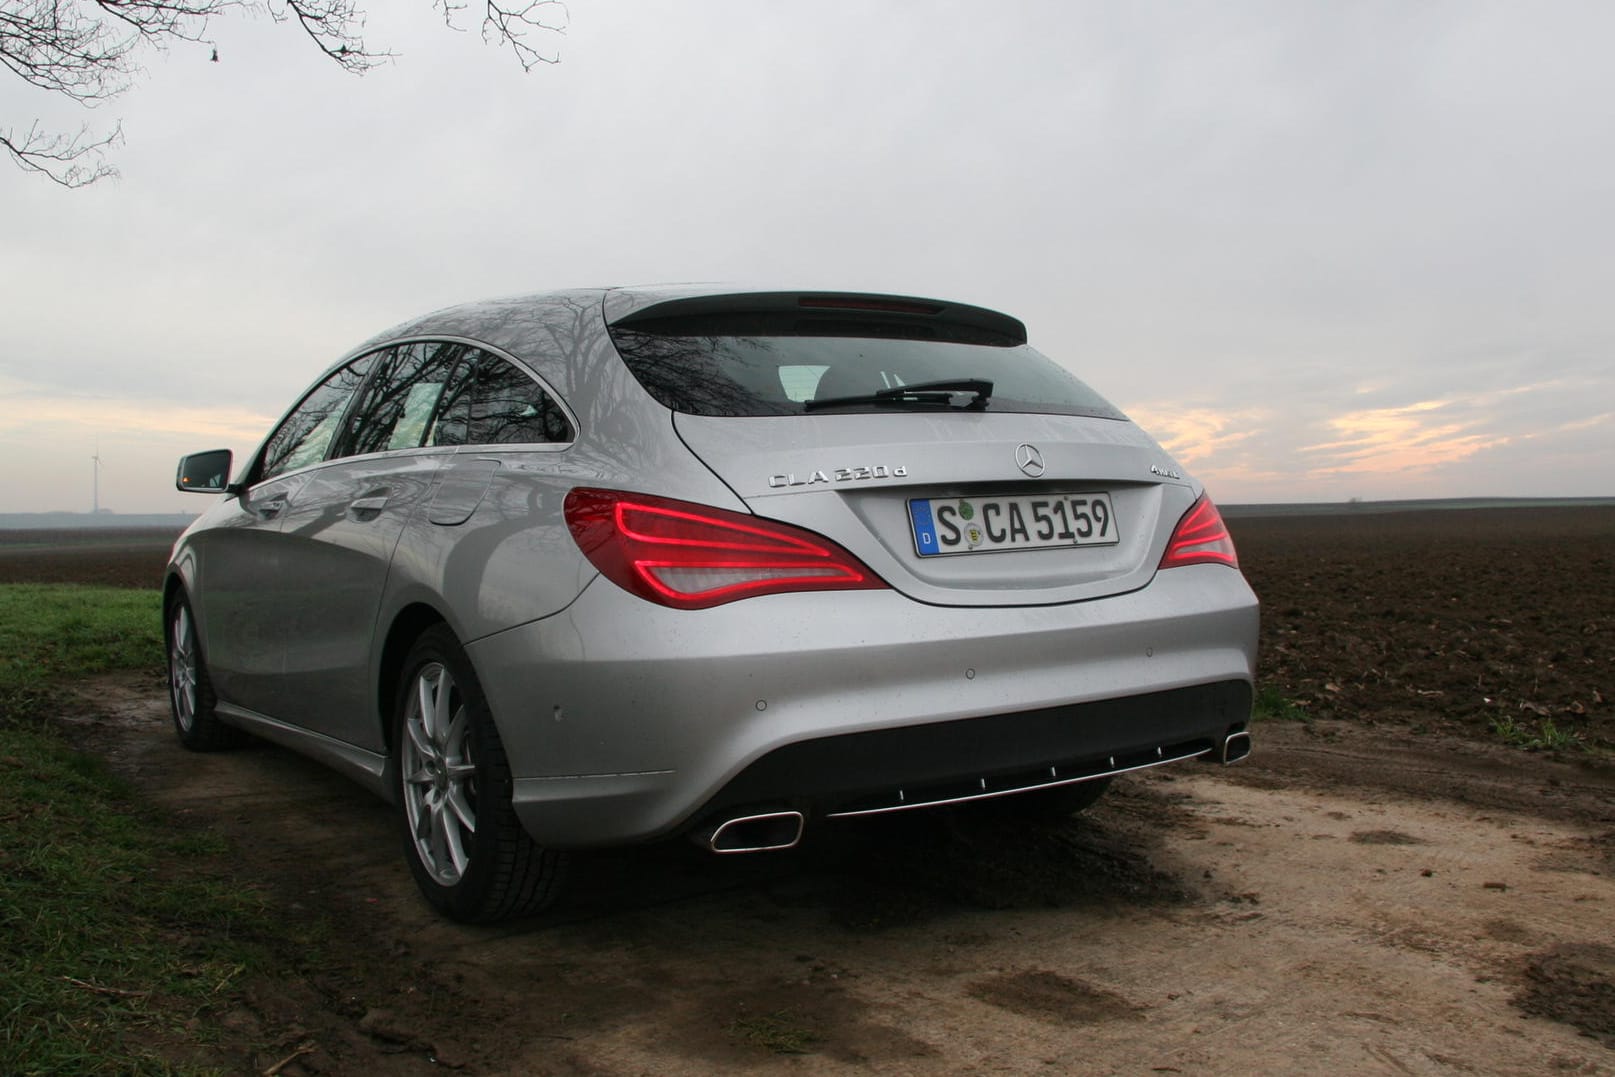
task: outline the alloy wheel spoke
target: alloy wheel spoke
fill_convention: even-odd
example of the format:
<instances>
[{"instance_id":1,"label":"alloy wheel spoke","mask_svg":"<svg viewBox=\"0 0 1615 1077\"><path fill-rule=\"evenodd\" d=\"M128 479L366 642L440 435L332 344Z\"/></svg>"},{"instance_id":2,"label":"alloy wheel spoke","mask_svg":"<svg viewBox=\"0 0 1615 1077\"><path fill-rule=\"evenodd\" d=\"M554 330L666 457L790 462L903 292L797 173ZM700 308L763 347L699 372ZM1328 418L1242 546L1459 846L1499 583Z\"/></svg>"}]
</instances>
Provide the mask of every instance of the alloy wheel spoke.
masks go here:
<instances>
[{"instance_id":1,"label":"alloy wheel spoke","mask_svg":"<svg viewBox=\"0 0 1615 1077\"><path fill-rule=\"evenodd\" d=\"M446 668L439 667L434 705L432 730L433 738L440 748L447 744L453 719L451 709L454 684Z\"/></svg>"},{"instance_id":2,"label":"alloy wheel spoke","mask_svg":"<svg viewBox=\"0 0 1615 1077\"><path fill-rule=\"evenodd\" d=\"M449 803L445 802L440 813L440 819L446 851L452 863L456 877L463 874L468 861L463 842L461 828L453 813L449 809Z\"/></svg>"},{"instance_id":3,"label":"alloy wheel spoke","mask_svg":"<svg viewBox=\"0 0 1615 1077\"><path fill-rule=\"evenodd\" d=\"M436 747L432 743L422 721L411 720L406 723L406 729L412 746L421 757L421 765L423 769L434 769L433 765L437 759Z\"/></svg>"},{"instance_id":4,"label":"alloy wheel spoke","mask_svg":"<svg viewBox=\"0 0 1615 1077\"><path fill-rule=\"evenodd\" d=\"M433 802L428 820L430 835L432 868L441 874L445 868L445 861L449 854L448 837L441 802Z\"/></svg>"},{"instance_id":5,"label":"alloy wheel spoke","mask_svg":"<svg viewBox=\"0 0 1615 1077\"><path fill-rule=\"evenodd\" d=\"M462 705L454 714L448 724L444 734L443 745L446 756L451 757L464 754L464 749L467 719L466 710Z\"/></svg>"},{"instance_id":6,"label":"alloy wheel spoke","mask_svg":"<svg viewBox=\"0 0 1615 1077\"><path fill-rule=\"evenodd\" d=\"M460 824L467 832L475 833L476 827L475 813L467 799L462 788L453 788L446 799L447 806L458 820Z\"/></svg>"},{"instance_id":7,"label":"alloy wheel spoke","mask_svg":"<svg viewBox=\"0 0 1615 1077\"><path fill-rule=\"evenodd\" d=\"M421 786L430 786L433 780L431 771L422 766L405 773L403 780L406 784Z\"/></svg>"},{"instance_id":8,"label":"alloy wheel spoke","mask_svg":"<svg viewBox=\"0 0 1615 1077\"><path fill-rule=\"evenodd\" d=\"M417 842L426 843L423 847L427 852L431 853L430 844L434 829L434 821L437 814L432 803L432 795L430 790L422 796L414 823L413 831Z\"/></svg>"},{"instance_id":9,"label":"alloy wheel spoke","mask_svg":"<svg viewBox=\"0 0 1615 1077\"><path fill-rule=\"evenodd\" d=\"M434 726L436 714L437 696L441 683L441 678L423 670L416 683L416 705L419 715L422 731L428 740L435 740L435 730Z\"/></svg>"}]
</instances>

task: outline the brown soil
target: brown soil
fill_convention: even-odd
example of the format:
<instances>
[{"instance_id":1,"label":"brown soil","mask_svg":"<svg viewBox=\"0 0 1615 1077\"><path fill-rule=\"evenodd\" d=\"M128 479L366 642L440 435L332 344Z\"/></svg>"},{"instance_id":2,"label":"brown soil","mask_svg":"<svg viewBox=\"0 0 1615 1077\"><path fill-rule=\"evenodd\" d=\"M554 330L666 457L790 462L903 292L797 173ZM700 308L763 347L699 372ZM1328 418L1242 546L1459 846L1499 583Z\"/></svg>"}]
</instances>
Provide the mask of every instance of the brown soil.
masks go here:
<instances>
[{"instance_id":1,"label":"brown soil","mask_svg":"<svg viewBox=\"0 0 1615 1077\"><path fill-rule=\"evenodd\" d=\"M214 828L234 840L238 879L263 887L286 917L317 917L332 926L330 950L315 961L288 954L284 974L256 976L230 1010L212 1015L223 1045L204 1054L231 1072L305 1074L547 1074L876 1073L1615 1072L1610 927L1615 911L1615 771L1605 750L1520 751L1494 730L1500 719L1570 731L1575 745L1610 745L1613 511L1508 510L1498 519L1462 513L1235 521L1244 567L1265 603L1263 680L1314 720L1257 723L1253 758L1236 768L1178 767L1119 781L1094 810L1068 824L1022 825L999 813L956 813L823 828L810 846L782 856L711 858L684 844L597 854L581 861L571 898L553 913L496 928L462 928L433 916L413 892L390 809L333 774L272 746L198 757L178 748L154 677L112 679L84 689L84 733L185 825Z\"/></svg>"},{"instance_id":2,"label":"brown soil","mask_svg":"<svg viewBox=\"0 0 1615 1077\"><path fill-rule=\"evenodd\" d=\"M114 587L153 588L160 586L171 547L179 532L165 528L107 528L72 530L38 529L20 530L0 530L0 583L80 583Z\"/></svg>"},{"instance_id":3,"label":"brown soil","mask_svg":"<svg viewBox=\"0 0 1615 1077\"><path fill-rule=\"evenodd\" d=\"M1519 729L1521 741L1541 735L1544 723L1588 745L1615 745L1615 506L1442 511L1234 520L1231 525L1247 576L1264 604L1260 682L1318 718L1343 718L1356 722L1399 722L1425 729L1484 735L1497 725Z\"/></svg>"}]
</instances>

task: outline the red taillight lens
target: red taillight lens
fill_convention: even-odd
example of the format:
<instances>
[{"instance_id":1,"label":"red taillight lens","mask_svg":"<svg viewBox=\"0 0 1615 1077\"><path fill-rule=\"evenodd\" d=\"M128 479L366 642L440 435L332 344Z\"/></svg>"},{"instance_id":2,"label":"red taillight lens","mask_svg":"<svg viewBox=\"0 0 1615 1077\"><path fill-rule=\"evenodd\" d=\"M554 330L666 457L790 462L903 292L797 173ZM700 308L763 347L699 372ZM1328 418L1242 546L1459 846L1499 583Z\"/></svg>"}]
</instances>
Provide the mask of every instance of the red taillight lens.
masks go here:
<instances>
[{"instance_id":1,"label":"red taillight lens","mask_svg":"<svg viewBox=\"0 0 1615 1077\"><path fill-rule=\"evenodd\" d=\"M1180 520L1171 537L1159 565L1161 569L1206 563L1221 564L1238 568L1238 559L1231 536L1218 510L1208 496L1202 494Z\"/></svg>"},{"instance_id":2,"label":"red taillight lens","mask_svg":"<svg viewBox=\"0 0 1615 1077\"><path fill-rule=\"evenodd\" d=\"M565 518L580 549L603 574L624 589L658 604L683 609L702 609L757 595L781 592L883 588L887 585L845 550L812 532L749 515L660 497L609 490L578 488L566 495Z\"/></svg>"}]
</instances>

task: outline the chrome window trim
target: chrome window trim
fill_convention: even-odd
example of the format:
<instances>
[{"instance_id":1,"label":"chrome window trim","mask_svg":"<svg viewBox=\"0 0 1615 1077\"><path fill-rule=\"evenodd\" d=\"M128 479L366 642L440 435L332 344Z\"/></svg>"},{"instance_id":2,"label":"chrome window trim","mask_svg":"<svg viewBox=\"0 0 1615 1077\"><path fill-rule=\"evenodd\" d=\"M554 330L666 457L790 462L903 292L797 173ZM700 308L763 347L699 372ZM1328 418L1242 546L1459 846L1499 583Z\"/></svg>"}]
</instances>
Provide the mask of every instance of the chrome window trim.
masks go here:
<instances>
[{"instance_id":1,"label":"chrome window trim","mask_svg":"<svg viewBox=\"0 0 1615 1077\"><path fill-rule=\"evenodd\" d=\"M338 440L334 438L325 458L265 479L261 476L243 488L249 490L263 483L307 473L340 461L370 459L382 456L411 453L481 451L565 452L581 440L581 427L576 414L566 399L529 365L501 347L457 334L410 334L381 342L372 341L347 353L324 370L273 423L252 454L248 471L257 470L268 443L310 395L339 370L358 359L415 343L454 343L477 349L511 363L540 387L557 404L573 431L573 439L565 442L528 442L491 445L425 446L338 457L330 455ZM368 370L346 405L341 420L343 434L354 402L364 393L376 371Z\"/></svg>"},{"instance_id":2,"label":"chrome window trim","mask_svg":"<svg viewBox=\"0 0 1615 1077\"><path fill-rule=\"evenodd\" d=\"M495 345L472 338L450 334L432 334L428 333L400 337L354 352L354 357L374 351L418 343L454 343L477 349L509 362L538 385L558 406L570 425L574 436L568 442L538 442L504 443L498 446L455 446L456 449L477 448L485 451L494 448L557 446L564 449L576 444L581 437L581 427L576 414L566 399L529 365L513 354ZM450 448L444 445L429 448Z\"/></svg>"}]
</instances>

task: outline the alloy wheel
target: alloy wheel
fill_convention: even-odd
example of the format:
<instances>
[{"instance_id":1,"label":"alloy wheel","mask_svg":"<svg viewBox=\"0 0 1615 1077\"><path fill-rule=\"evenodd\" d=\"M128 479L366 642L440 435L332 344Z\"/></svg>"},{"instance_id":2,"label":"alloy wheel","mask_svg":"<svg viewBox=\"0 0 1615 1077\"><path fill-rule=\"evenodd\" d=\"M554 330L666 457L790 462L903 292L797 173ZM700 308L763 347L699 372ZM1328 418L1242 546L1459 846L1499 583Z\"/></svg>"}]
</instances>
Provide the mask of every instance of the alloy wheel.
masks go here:
<instances>
[{"instance_id":1,"label":"alloy wheel","mask_svg":"<svg viewBox=\"0 0 1615 1077\"><path fill-rule=\"evenodd\" d=\"M180 730L188 733L192 728L196 718L198 668L195 631L189 607L183 601L176 605L171 621L169 655L170 686L175 718Z\"/></svg>"},{"instance_id":2,"label":"alloy wheel","mask_svg":"<svg viewBox=\"0 0 1615 1077\"><path fill-rule=\"evenodd\" d=\"M445 887L456 884L469 866L469 848L476 829L476 767L472 756L467 708L448 669L441 662L428 662L419 669L412 681L404 720L401 762L404 805L416 855L434 880Z\"/></svg>"}]
</instances>

